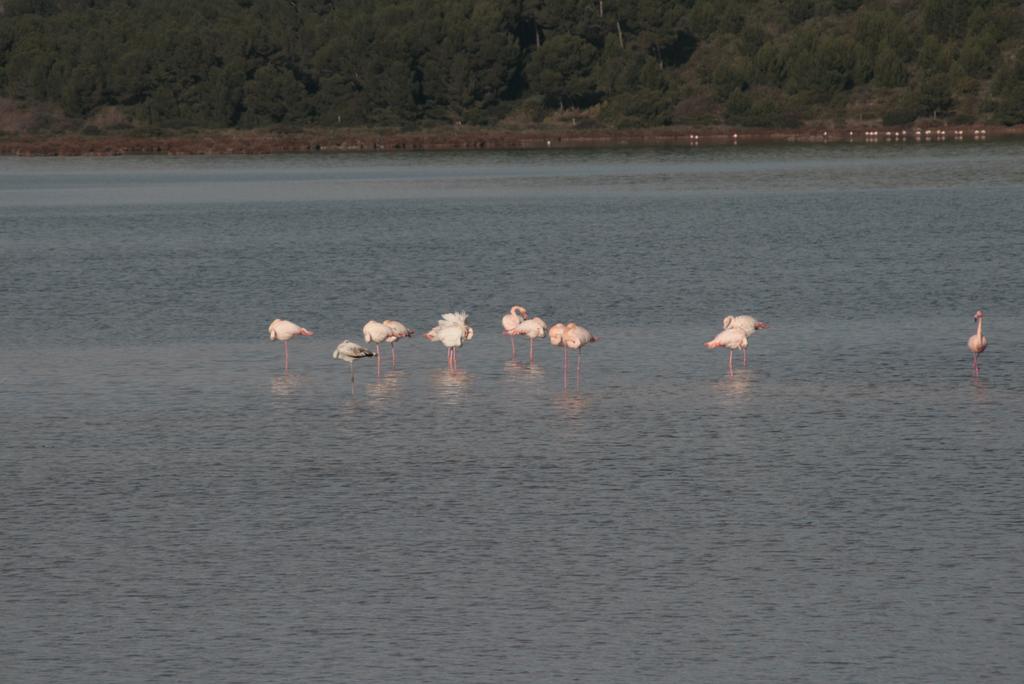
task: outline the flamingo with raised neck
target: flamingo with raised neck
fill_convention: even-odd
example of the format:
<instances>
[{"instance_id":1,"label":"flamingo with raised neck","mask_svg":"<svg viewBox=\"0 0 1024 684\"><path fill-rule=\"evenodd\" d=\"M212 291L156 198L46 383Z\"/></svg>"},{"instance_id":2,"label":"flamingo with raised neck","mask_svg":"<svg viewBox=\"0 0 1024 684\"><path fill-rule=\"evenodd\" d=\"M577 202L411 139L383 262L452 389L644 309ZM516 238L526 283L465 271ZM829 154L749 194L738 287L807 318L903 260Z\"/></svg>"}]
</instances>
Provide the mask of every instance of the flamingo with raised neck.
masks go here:
<instances>
[{"instance_id":1,"label":"flamingo with raised neck","mask_svg":"<svg viewBox=\"0 0 1024 684\"><path fill-rule=\"evenodd\" d=\"M987 339L982 333L982 323L984 315L981 310L977 310L974 315L974 319L977 323L977 329L976 334L970 337L967 342L967 347L973 354L973 362L972 366L974 375L979 377L980 373L979 356L987 347L988 343Z\"/></svg>"},{"instance_id":2,"label":"flamingo with raised neck","mask_svg":"<svg viewBox=\"0 0 1024 684\"><path fill-rule=\"evenodd\" d=\"M528 314L525 308L519 305L515 305L510 308L509 313L504 315L502 319L503 335L510 336L512 349L512 358L514 359L516 354L515 345L515 336L520 333L516 332L517 327L525 320Z\"/></svg>"}]
</instances>

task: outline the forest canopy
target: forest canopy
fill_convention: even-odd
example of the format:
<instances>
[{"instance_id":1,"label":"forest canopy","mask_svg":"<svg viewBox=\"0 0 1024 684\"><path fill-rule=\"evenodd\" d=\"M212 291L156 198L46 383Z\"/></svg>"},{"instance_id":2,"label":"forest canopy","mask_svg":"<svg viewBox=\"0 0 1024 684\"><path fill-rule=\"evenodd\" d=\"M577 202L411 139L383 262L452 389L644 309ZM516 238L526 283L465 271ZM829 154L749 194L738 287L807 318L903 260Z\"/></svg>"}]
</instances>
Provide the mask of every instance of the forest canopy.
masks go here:
<instances>
[{"instance_id":1,"label":"forest canopy","mask_svg":"<svg viewBox=\"0 0 1024 684\"><path fill-rule=\"evenodd\" d=\"M530 124L561 116L589 125L644 127L671 124L791 127L813 123L902 125L923 119L957 123L983 121L1013 125L1024 121L1024 4L1009 0L60 0L0 0L0 95L25 107L47 105L72 121L96 121L99 114L122 126L227 128L289 125L420 127L457 124Z\"/></svg>"}]
</instances>

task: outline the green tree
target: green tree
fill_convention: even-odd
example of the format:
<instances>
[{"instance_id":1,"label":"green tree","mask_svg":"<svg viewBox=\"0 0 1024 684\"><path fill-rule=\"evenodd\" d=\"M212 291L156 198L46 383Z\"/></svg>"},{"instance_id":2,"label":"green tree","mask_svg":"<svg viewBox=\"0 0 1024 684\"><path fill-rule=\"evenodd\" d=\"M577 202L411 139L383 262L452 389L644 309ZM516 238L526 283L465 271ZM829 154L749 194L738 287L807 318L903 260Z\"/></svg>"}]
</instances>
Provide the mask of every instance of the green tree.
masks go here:
<instances>
[{"instance_id":1,"label":"green tree","mask_svg":"<svg viewBox=\"0 0 1024 684\"><path fill-rule=\"evenodd\" d=\"M1024 62L1019 61L1014 66L1003 66L995 76L992 86L993 107L996 118L1005 125L1013 125L1024 123Z\"/></svg>"},{"instance_id":2,"label":"green tree","mask_svg":"<svg viewBox=\"0 0 1024 684\"><path fill-rule=\"evenodd\" d=\"M242 123L253 126L297 120L301 118L306 92L303 86L290 71L276 65L267 65L257 70L252 79L245 84L244 89Z\"/></svg>"},{"instance_id":3,"label":"green tree","mask_svg":"<svg viewBox=\"0 0 1024 684\"><path fill-rule=\"evenodd\" d=\"M560 109L567 104L582 104L594 99L596 82L592 72L597 52L595 48L584 40L575 36L560 35L551 38L535 51L526 67L526 75L532 90L540 94L550 103L557 103Z\"/></svg>"},{"instance_id":4,"label":"green tree","mask_svg":"<svg viewBox=\"0 0 1024 684\"><path fill-rule=\"evenodd\" d=\"M948 114L952 107L953 101L950 78L947 74L933 74L924 77L915 88L919 112L923 115L936 117Z\"/></svg>"},{"instance_id":5,"label":"green tree","mask_svg":"<svg viewBox=\"0 0 1024 684\"><path fill-rule=\"evenodd\" d=\"M907 73L902 60L897 53L887 42L883 42L878 49L873 69L874 79L877 84L883 87L897 87L905 85L908 79Z\"/></svg>"}]
</instances>

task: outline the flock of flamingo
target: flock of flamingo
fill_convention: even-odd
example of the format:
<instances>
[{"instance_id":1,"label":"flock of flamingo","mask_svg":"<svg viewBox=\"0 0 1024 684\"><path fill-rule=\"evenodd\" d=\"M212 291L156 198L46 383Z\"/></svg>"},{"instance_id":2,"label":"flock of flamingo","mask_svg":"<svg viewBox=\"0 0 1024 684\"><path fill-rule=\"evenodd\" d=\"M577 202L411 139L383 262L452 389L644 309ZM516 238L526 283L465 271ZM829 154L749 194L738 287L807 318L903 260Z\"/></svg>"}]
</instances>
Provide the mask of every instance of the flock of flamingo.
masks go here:
<instances>
[{"instance_id":1,"label":"flock of flamingo","mask_svg":"<svg viewBox=\"0 0 1024 684\"><path fill-rule=\"evenodd\" d=\"M582 347L599 340L589 330L573 322L549 326L539 317L528 318L528 313L524 307L515 304L501 320L503 334L510 337L513 360L516 355L515 340L516 336L526 336L530 342L529 361L534 362L534 340L547 336L553 346L563 347L563 386L567 381L568 349L577 350L577 383L581 371ZM364 325L362 330L365 341L376 345L375 352L347 339L338 344L332 358L349 362L353 387L355 382L354 362L358 359L376 357L380 374L380 344L387 341L391 346L392 367L398 363L394 345L400 339L413 336L414 331L398 321L390 320L379 321L371 320ZM743 365L747 365L748 338L759 330L767 328L768 324L748 315L730 316L723 318L723 329L704 346L710 349L724 348L729 350L728 373L733 376L733 352L739 349L743 351ZM457 368L457 350L474 337L474 330L468 323L468 314L464 312L444 313L437 325L423 335L427 340L441 342L447 349L448 368L452 370ZM285 371L288 367L288 340L298 336L313 336L313 332L288 320L275 319L269 326L270 339L283 341ZM983 312L979 310L973 315L977 325L976 333L968 339L967 346L973 355L972 374L980 376L979 355L987 349L988 342L982 331Z\"/></svg>"}]
</instances>

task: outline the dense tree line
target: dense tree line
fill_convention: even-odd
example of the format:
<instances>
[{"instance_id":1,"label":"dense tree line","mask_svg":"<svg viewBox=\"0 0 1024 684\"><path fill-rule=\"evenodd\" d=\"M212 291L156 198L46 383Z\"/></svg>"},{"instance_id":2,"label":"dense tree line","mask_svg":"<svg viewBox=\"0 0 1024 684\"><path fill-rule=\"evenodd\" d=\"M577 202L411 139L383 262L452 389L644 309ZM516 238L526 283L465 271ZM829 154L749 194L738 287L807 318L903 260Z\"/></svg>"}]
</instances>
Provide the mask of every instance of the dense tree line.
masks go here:
<instances>
[{"instance_id":1,"label":"dense tree line","mask_svg":"<svg viewBox=\"0 0 1024 684\"><path fill-rule=\"evenodd\" d=\"M313 123L342 126L412 126L460 122L485 125L506 121L535 122L567 109L581 121L608 125L715 124L780 127L810 122L879 121L901 125L922 117L958 121L1024 122L1024 10L1017 0L41 0L0 0L0 95L23 103L57 103L68 117L83 120L113 106L136 125L218 127Z\"/></svg>"}]
</instances>

